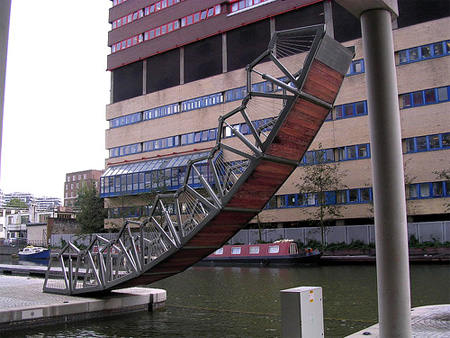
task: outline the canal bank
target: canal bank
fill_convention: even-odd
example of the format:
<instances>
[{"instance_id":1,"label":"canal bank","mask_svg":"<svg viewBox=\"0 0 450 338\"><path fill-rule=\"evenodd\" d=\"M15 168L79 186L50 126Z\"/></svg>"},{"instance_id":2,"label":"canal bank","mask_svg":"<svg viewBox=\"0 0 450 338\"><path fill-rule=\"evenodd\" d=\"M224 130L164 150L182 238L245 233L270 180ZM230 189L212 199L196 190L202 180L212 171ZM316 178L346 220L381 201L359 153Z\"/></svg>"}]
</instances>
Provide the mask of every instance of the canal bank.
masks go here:
<instances>
[{"instance_id":1,"label":"canal bank","mask_svg":"<svg viewBox=\"0 0 450 338\"><path fill-rule=\"evenodd\" d=\"M161 289L139 288L130 288L113 291L109 294L95 297L81 297L51 294L43 293L42 289L44 280L36 278L0 275L0 332L44 325L73 322L82 320L107 317L126 313L142 311L151 311L164 306L166 299L166 291Z\"/></svg>"}]
</instances>

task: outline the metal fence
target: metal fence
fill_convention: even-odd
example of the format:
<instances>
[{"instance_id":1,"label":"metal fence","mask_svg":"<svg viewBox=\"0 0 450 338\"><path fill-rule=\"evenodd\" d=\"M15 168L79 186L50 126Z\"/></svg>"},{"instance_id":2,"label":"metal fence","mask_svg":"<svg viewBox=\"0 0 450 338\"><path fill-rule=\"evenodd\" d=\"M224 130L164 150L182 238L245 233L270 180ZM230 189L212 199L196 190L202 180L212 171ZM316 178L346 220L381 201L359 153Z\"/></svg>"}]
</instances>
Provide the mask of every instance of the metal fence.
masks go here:
<instances>
[{"instance_id":1,"label":"metal fence","mask_svg":"<svg viewBox=\"0 0 450 338\"><path fill-rule=\"evenodd\" d=\"M353 226L338 226L328 227L325 233L325 242L329 244L343 242L347 244L358 240L367 244L371 243L375 243L375 232L374 225L357 225ZM450 221L444 222L408 223L408 237L414 235L416 239L420 242L437 241L442 243L450 241ZM311 240L315 240L320 241L320 229L317 227L308 227L304 228L289 228L263 229L261 235L263 241L268 242L272 242L279 239L291 239L298 240L306 244ZM235 235L228 243L232 244L240 243L245 244L255 244L259 239L259 231L256 229L242 230Z\"/></svg>"}]
</instances>

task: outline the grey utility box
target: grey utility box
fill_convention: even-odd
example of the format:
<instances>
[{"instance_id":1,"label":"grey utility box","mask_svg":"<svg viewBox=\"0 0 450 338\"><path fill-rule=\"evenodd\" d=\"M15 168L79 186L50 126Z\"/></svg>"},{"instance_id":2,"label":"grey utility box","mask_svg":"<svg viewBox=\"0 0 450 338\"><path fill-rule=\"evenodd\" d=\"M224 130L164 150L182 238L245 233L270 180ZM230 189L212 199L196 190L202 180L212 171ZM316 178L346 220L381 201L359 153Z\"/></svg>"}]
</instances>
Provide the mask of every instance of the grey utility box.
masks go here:
<instances>
[{"instance_id":1,"label":"grey utility box","mask_svg":"<svg viewBox=\"0 0 450 338\"><path fill-rule=\"evenodd\" d=\"M298 287L290 289L281 290L281 310L282 336L286 338L294 337L313 338L320 338L324 337L323 311L322 288L320 287Z\"/></svg>"}]
</instances>

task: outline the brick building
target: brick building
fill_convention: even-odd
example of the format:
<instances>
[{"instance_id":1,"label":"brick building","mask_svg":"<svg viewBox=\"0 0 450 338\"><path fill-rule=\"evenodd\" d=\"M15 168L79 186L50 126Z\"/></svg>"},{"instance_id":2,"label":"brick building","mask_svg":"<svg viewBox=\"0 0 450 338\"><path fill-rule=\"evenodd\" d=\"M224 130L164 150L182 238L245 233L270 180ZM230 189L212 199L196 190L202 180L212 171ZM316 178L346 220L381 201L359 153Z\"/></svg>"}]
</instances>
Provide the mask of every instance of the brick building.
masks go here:
<instances>
[{"instance_id":1,"label":"brick building","mask_svg":"<svg viewBox=\"0 0 450 338\"><path fill-rule=\"evenodd\" d=\"M73 207L77 198L79 189L85 185L89 185L93 184L99 191L99 181L102 174L104 170L95 170L91 169L91 170L80 171L66 174L66 180L64 184L64 207Z\"/></svg>"}]
</instances>

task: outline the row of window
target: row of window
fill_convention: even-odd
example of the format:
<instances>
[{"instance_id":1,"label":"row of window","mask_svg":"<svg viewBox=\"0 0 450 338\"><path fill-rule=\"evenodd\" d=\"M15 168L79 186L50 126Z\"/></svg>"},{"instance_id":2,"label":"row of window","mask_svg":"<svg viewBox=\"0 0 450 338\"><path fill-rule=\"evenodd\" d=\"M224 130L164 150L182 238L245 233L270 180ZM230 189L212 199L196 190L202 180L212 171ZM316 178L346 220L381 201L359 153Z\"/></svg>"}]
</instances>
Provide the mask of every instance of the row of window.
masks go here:
<instances>
[{"instance_id":1,"label":"row of window","mask_svg":"<svg viewBox=\"0 0 450 338\"><path fill-rule=\"evenodd\" d=\"M448 41L443 41L421 46L399 51L398 54L398 64L402 64L411 63L427 59L445 56L450 54L450 40Z\"/></svg>"},{"instance_id":2,"label":"row of window","mask_svg":"<svg viewBox=\"0 0 450 338\"><path fill-rule=\"evenodd\" d=\"M449 101L450 91L450 86L445 86L447 87L432 88L418 91L410 93L400 94L400 104L403 109L420 106L434 104Z\"/></svg>"},{"instance_id":3,"label":"row of window","mask_svg":"<svg viewBox=\"0 0 450 338\"><path fill-rule=\"evenodd\" d=\"M248 8L261 4L265 2L271 2L274 0L236 0L234 1L229 1L231 4L230 12L233 13L243 9Z\"/></svg>"},{"instance_id":4,"label":"row of window","mask_svg":"<svg viewBox=\"0 0 450 338\"><path fill-rule=\"evenodd\" d=\"M417 137L409 138L405 140L406 146L406 153L429 151L448 149L450 148L450 133L444 133L442 134L430 135Z\"/></svg>"},{"instance_id":5,"label":"row of window","mask_svg":"<svg viewBox=\"0 0 450 338\"><path fill-rule=\"evenodd\" d=\"M329 162L340 161L344 161L362 159L370 158L370 144L360 144L358 145L352 145L343 147L323 149L310 151L306 152L299 165L311 165Z\"/></svg>"},{"instance_id":6,"label":"row of window","mask_svg":"<svg viewBox=\"0 0 450 338\"><path fill-rule=\"evenodd\" d=\"M215 141L217 137L217 128L213 128L164 138L112 148L110 150L110 157L119 157L143 152L147 152L192 144L211 141ZM338 161L344 161L370 158L370 145L366 143L335 148L331 148L307 151L301 161L299 165L310 165ZM441 150L450 148L450 133L441 133L443 134L428 135L410 138L405 139L406 153ZM274 118L270 118L253 121L254 129L264 128L264 131L270 131L272 124ZM251 131L246 123L240 123L232 126L244 135L250 135ZM233 135L231 128L225 127L222 137L232 137Z\"/></svg>"},{"instance_id":7,"label":"row of window","mask_svg":"<svg viewBox=\"0 0 450 338\"><path fill-rule=\"evenodd\" d=\"M450 197L450 182L446 181L441 181L437 182L431 182L408 184L408 200L435 198ZM356 189L351 189L325 192L324 200L326 204L347 204L370 203L373 199L373 193L372 188L360 188ZM318 197L316 193L300 193L294 194L278 195L273 197L266 206L267 209L274 209L298 207L318 206Z\"/></svg>"},{"instance_id":8,"label":"row of window","mask_svg":"<svg viewBox=\"0 0 450 338\"><path fill-rule=\"evenodd\" d=\"M110 128L115 128L148 120L162 117L169 115L217 105L226 102L230 102L243 99L246 94L246 87L244 86L238 88L187 100L180 103L175 103L131 114L116 118L110 120ZM252 91L256 92L269 93L277 92L282 90L282 88L278 86L274 86L271 82L265 81L266 82L257 83L252 85ZM283 77L279 79L281 80L287 79Z\"/></svg>"},{"instance_id":9,"label":"row of window","mask_svg":"<svg viewBox=\"0 0 450 338\"><path fill-rule=\"evenodd\" d=\"M431 182L410 184L409 186L409 196L408 194L409 199L426 199L431 198L450 197L450 181L441 181L439 182Z\"/></svg>"},{"instance_id":10,"label":"row of window","mask_svg":"<svg viewBox=\"0 0 450 338\"><path fill-rule=\"evenodd\" d=\"M363 115L367 115L368 113L367 105L367 101L358 101L360 102L356 102L343 105L339 105L335 106L334 110L335 114L334 116L336 120L339 119L346 118Z\"/></svg>"},{"instance_id":11,"label":"row of window","mask_svg":"<svg viewBox=\"0 0 450 338\"><path fill-rule=\"evenodd\" d=\"M326 204L345 204L368 203L372 201L372 188L360 188L358 189L351 189L325 192L324 200ZM266 208L271 209L314 206L319 205L317 193L299 193L297 194L277 195L270 200L266 206Z\"/></svg>"},{"instance_id":12,"label":"row of window","mask_svg":"<svg viewBox=\"0 0 450 338\"><path fill-rule=\"evenodd\" d=\"M82 174L84 175L79 174L77 175L67 175L67 179L66 177L67 182L70 182L72 178L72 181L76 181L78 177L78 181L80 181L82 178L83 176L83 180L86 180L87 178L87 174Z\"/></svg>"},{"instance_id":13,"label":"row of window","mask_svg":"<svg viewBox=\"0 0 450 338\"><path fill-rule=\"evenodd\" d=\"M408 186L409 190L408 199L411 200L450 197L450 182L431 182L411 184ZM361 188L359 189L351 189L327 193L327 202L335 204L347 204L370 203L373 197L371 188ZM276 196L267 204L266 208L273 209L278 209L300 207L317 206L317 196L314 194L289 194L287 195L280 195ZM117 208L112 208L108 209L108 214L109 218L127 217L133 217L148 216L151 206L133 206L135 207Z\"/></svg>"},{"instance_id":14,"label":"row of window","mask_svg":"<svg viewBox=\"0 0 450 338\"><path fill-rule=\"evenodd\" d=\"M176 4L185 0L161 0L152 5L148 6L133 13L127 15L116 20L112 22L112 29L115 29L144 17Z\"/></svg>"},{"instance_id":15,"label":"row of window","mask_svg":"<svg viewBox=\"0 0 450 338\"><path fill-rule=\"evenodd\" d=\"M117 157L158 150L198 143L212 141L216 141L218 128L214 128L212 129L204 130L167 137L159 139L112 148L110 150L110 157ZM257 129L266 125L271 125L272 118L264 119L253 121L256 130ZM232 125L243 134L247 135L251 133L246 123ZM233 135L231 128L226 127L223 133L223 137L232 137ZM270 130L270 126L263 129L266 131Z\"/></svg>"},{"instance_id":16,"label":"row of window","mask_svg":"<svg viewBox=\"0 0 450 338\"><path fill-rule=\"evenodd\" d=\"M217 15L221 14L221 5L216 5L216 6L194 13L177 20L172 21L160 26L136 35L112 45L111 48L112 53L117 52L141 43L158 37L164 35L173 31L198 22Z\"/></svg>"},{"instance_id":17,"label":"row of window","mask_svg":"<svg viewBox=\"0 0 450 338\"><path fill-rule=\"evenodd\" d=\"M243 99L246 94L246 86L228 90L222 93L216 93L192 99L155 108L141 112L131 114L110 120L110 128L114 128L136 123L177 113L208 107L226 102L230 102ZM450 86L433 88L400 95L400 108L404 109L413 107L440 103L449 101L450 93ZM329 114L326 120L348 118L357 116L368 115L368 110L367 101L361 101L340 105L334 106L334 115ZM282 90L280 88L267 81L252 85L252 90L256 92L271 93Z\"/></svg>"},{"instance_id":18,"label":"row of window","mask_svg":"<svg viewBox=\"0 0 450 338\"><path fill-rule=\"evenodd\" d=\"M128 0L112 0L113 2L113 7L121 4L127 1Z\"/></svg>"},{"instance_id":19,"label":"row of window","mask_svg":"<svg viewBox=\"0 0 450 338\"><path fill-rule=\"evenodd\" d=\"M100 193L101 197L112 197L122 195L128 195L144 193L153 190L168 190L175 191L183 185L186 174L186 166L182 167L175 167L150 171L106 177L102 177L100 180ZM205 178L212 182L213 178L208 164L197 164L196 167ZM200 181L199 176L192 171L187 183L194 188L200 187Z\"/></svg>"}]
</instances>

